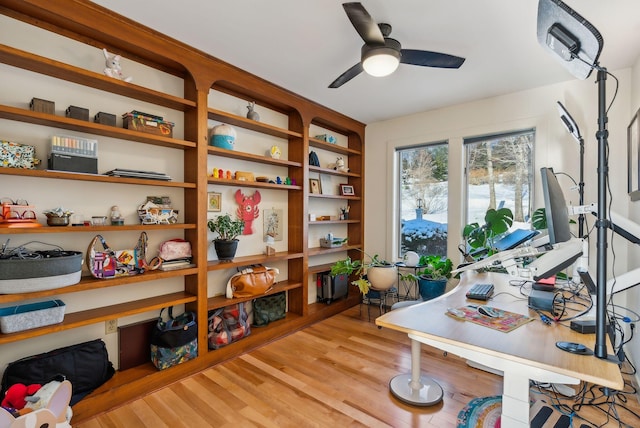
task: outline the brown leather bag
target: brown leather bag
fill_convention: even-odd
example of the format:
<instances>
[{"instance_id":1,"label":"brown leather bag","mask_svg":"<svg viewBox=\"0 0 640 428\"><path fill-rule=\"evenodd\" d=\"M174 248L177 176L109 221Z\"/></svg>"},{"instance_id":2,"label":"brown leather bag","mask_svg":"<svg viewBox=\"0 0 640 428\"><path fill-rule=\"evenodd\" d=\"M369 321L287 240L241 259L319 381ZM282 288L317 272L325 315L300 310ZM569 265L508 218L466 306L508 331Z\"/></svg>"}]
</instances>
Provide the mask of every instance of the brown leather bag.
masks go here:
<instances>
[{"instance_id":1,"label":"brown leather bag","mask_svg":"<svg viewBox=\"0 0 640 428\"><path fill-rule=\"evenodd\" d=\"M260 265L244 269L231 277L227 283L226 294L226 298L260 296L271 290L276 281L276 277L279 273L278 268L270 268Z\"/></svg>"}]
</instances>

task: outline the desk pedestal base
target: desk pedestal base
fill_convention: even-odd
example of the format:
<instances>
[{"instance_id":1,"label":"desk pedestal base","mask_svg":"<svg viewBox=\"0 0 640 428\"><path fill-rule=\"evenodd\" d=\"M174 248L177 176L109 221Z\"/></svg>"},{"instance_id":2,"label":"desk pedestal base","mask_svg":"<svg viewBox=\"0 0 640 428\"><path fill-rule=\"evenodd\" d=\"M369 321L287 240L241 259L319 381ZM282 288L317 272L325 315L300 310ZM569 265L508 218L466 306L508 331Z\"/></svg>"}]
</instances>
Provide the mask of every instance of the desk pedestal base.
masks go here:
<instances>
[{"instance_id":1,"label":"desk pedestal base","mask_svg":"<svg viewBox=\"0 0 640 428\"><path fill-rule=\"evenodd\" d=\"M412 366L411 373L399 375L392 378L389 384L390 391L395 397L404 402L411 405L422 406L429 406L437 404L443 399L443 389L437 382L430 378L420 375L420 358L421 344L416 340L411 340L411 356Z\"/></svg>"}]
</instances>

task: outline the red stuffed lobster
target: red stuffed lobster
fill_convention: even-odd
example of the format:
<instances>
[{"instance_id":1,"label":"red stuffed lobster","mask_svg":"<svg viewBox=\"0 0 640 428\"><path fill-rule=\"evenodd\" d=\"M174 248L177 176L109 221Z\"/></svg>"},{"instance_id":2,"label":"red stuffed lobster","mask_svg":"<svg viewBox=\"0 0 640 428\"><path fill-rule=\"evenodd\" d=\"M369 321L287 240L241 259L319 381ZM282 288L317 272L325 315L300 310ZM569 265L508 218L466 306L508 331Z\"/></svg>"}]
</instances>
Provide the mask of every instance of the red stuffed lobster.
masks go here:
<instances>
[{"instance_id":1,"label":"red stuffed lobster","mask_svg":"<svg viewBox=\"0 0 640 428\"><path fill-rule=\"evenodd\" d=\"M240 205L237 211L237 216L244 221L244 226L243 235L248 235L252 234L252 224L254 219L258 218L259 214L258 204L261 202L261 194L257 191L251 196L244 196L239 188L235 194L236 202Z\"/></svg>"}]
</instances>

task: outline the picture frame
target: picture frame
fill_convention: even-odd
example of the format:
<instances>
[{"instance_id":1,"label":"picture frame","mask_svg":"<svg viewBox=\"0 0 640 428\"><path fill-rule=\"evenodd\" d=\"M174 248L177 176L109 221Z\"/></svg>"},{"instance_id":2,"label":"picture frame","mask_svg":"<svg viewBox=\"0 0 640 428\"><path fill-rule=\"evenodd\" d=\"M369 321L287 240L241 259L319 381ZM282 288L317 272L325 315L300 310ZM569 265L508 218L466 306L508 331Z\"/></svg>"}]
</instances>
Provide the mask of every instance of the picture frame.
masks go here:
<instances>
[{"instance_id":1,"label":"picture frame","mask_svg":"<svg viewBox=\"0 0 640 428\"><path fill-rule=\"evenodd\" d=\"M627 150L628 154L627 158L628 166L628 193L631 201L635 201L640 200L640 108L633 117L627 129Z\"/></svg>"},{"instance_id":2,"label":"picture frame","mask_svg":"<svg viewBox=\"0 0 640 428\"><path fill-rule=\"evenodd\" d=\"M320 194L322 193L321 189L321 185L319 179L309 179L310 187L310 193L313 194Z\"/></svg>"},{"instance_id":3,"label":"picture frame","mask_svg":"<svg viewBox=\"0 0 640 428\"><path fill-rule=\"evenodd\" d=\"M341 184L340 187L341 195L346 196L355 196L355 194L354 187L351 185Z\"/></svg>"},{"instance_id":4,"label":"picture frame","mask_svg":"<svg viewBox=\"0 0 640 428\"><path fill-rule=\"evenodd\" d=\"M207 195L207 211L210 212L221 212L221 204L222 202L221 197L221 193L213 192L208 192Z\"/></svg>"}]
</instances>

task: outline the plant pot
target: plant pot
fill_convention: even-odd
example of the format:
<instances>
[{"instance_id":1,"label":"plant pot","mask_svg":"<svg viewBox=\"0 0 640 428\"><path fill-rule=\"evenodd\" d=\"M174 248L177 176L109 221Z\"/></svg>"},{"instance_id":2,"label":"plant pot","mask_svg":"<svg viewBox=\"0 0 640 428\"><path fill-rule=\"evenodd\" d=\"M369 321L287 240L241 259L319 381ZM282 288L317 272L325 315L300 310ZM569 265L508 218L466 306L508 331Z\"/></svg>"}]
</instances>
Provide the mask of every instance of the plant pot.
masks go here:
<instances>
[{"instance_id":1,"label":"plant pot","mask_svg":"<svg viewBox=\"0 0 640 428\"><path fill-rule=\"evenodd\" d=\"M387 290L393 286L394 286L397 280L397 271L395 265L388 265L384 266L379 266L369 267L367 270L367 278L371 284L371 287L376 290Z\"/></svg>"},{"instance_id":2,"label":"plant pot","mask_svg":"<svg viewBox=\"0 0 640 428\"><path fill-rule=\"evenodd\" d=\"M424 301L430 300L440 296L440 295L444 294L446 288L447 280L445 279L436 280L423 278L419 278L418 281L419 293Z\"/></svg>"},{"instance_id":3,"label":"plant pot","mask_svg":"<svg viewBox=\"0 0 640 428\"><path fill-rule=\"evenodd\" d=\"M214 247L219 260L232 260L235 256L239 240L235 239L236 240L214 240Z\"/></svg>"}]
</instances>

